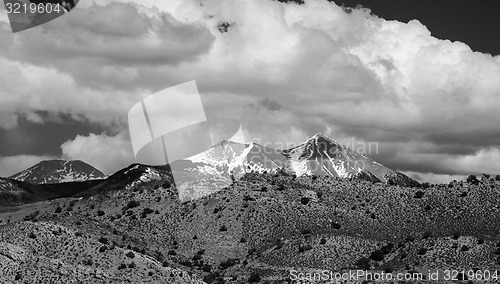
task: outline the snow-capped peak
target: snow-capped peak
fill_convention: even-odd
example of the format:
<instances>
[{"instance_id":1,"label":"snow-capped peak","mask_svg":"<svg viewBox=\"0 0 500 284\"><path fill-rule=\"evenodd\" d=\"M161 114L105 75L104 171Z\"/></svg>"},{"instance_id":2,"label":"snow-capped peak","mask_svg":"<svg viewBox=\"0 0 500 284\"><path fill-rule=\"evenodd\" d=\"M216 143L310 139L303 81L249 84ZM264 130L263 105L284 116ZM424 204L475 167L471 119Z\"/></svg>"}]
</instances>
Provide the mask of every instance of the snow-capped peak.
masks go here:
<instances>
[{"instance_id":1,"label":"snow-capped peak","mask_svg":"<svg viewBox=\"0 0 500 284\"><path fill-rule=\"evenodd\" d=\"M82 181L105 178L104 174L95 168L79 160L69 161L57 159L55 160L49 160L43 161L29 168L10 177L12 179L37 184L49 184L67 182Z\"/></svg>"}]
</instances>

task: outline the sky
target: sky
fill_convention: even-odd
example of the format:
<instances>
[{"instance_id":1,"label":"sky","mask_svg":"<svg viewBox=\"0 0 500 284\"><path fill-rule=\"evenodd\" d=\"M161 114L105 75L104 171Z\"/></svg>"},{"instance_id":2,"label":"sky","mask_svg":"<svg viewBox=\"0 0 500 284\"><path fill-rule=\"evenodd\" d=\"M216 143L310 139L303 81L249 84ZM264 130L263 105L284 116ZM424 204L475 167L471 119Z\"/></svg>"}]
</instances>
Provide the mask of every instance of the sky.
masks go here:
<instances>
[{"instance_id":1,"label":"sky","mask_svg":"<svg viewBox=\"0 0 500 284\"><path fill-rule=\"evenodd\" d=\"M127 125L127 113L133 105L152 94L169 87L194 80L203 96L205 112L238 119L247 139L279 145L299 144L318 132L356 148L371 144L366 154L388 167L399 170L420 181L445 182L472 174L500 174L500 44L500 36L495 30L500 24L494 8L479 1L409 1L367 0L330 2L321 0L306 1L302 5L266 0L143 0L139 1L117 0L82 1L71 12L49 23L18 33L12 33L5 10L0 8L0 176L9 176L42 160L56 158L83 160L109 175L135 161Z\"/></svg>"}]
</instances>

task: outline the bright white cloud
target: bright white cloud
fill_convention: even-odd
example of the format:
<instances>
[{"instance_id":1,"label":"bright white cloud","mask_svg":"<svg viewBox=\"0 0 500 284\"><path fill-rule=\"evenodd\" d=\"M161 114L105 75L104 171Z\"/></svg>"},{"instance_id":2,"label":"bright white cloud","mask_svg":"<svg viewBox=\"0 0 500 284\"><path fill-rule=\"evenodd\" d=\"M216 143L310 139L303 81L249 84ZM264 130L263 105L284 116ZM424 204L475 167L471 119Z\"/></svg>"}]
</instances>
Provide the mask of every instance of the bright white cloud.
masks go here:
<instances>
[{"instance_id":1,"label":"bright white cloud","mask_svg":"<svg viewBox=\"0 0 500 284\"><path fill-rule=\"evenodd\" d=\"M95 135L97 134L91 134L88 136L77 136L75 139L65 142L61 147L63 153L63 157L68 160L81 160L95 167L106 174L111 174L123 167L125 167L134 162L134 158L131 145L129 139L126 134L119 134L115 136L109 136L105 134Z\"/></svg>"}]
</instances>

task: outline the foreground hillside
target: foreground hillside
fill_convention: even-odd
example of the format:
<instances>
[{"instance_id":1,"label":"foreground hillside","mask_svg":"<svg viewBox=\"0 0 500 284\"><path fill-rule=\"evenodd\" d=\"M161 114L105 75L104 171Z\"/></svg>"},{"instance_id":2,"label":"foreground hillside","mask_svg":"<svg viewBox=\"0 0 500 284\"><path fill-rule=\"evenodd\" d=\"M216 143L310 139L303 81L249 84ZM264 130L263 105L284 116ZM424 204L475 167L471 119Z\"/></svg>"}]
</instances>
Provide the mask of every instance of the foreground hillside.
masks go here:
<instances>
[{"instance_id":1,"label":"foreground hillside","mask_svg":"<svg viewBox=\"0 0 500 284\"><path fill-rule=\"evenodd\" d=\"M185 203L180 202L175 188L165 181L155 180L122 190L113 189L82 199L69 198L35 203L18 207L0 215L2 220L0 256L10 263L1 281L11 281L15 278L38 279L43 283L53 283L54 279L66 284L79 277L88 283L122 283L126 278L133 283L191 283L189 279L202 279L207 283L284 283L290 278L290 270L313 271L329 270L337 272L353 269L368 269L373 271L416 272L431 269L500 269L497 244L500 239L500 182L487 177L477 184L461 182L423 188L408 188L358 180L352 181L327 177L256 174L249 174L226 189L206 197ZM182 276L171 276L170 271L183 271ZM134 253L134 259L126 256L130 252Z\"/></svg>"}]
</instances>

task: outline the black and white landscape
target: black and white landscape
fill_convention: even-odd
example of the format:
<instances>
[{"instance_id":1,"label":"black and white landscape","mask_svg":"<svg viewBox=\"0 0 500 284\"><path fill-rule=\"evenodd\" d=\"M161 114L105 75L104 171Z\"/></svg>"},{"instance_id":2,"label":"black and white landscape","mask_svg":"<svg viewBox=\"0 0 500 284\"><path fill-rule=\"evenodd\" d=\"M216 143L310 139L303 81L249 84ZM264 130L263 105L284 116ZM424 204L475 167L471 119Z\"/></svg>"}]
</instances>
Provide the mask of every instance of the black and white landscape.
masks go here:
<instances>
[{"instance_id":1,"label":"black and white landscape","mask_svg":"<svg viewBox=\"0 0 500 284\"><path fill-rule=\"evenodd\" d=\"M387 0L301 1L246 0L94 0L85 1L29 1L62 3L71 11L53 20L13 34L6 9L0 8L0 283L443 283L494 283L500 281L500 47L498 7L468 1L446 0L423 2ZM190 156L165 150L174 144L195 150L207 144L191 129L174 141L164 140L163 150L152 155L167 159L177 154L181 157L166 164L141 164L136 156L128 112L138 104L137 120L147 137L134 137L139 141L153 141L160 127L154 128L152 121L164 126L178 119L186 124L227 118L239 125L244 141L233 139L216 141L210 131L211 146ZM165 114L159 104L145 104L145 98L168 88L194 80L199 92L196 98L203 113L191 113L183 100L162 98ZM338 280L327 276L362 273L409 277L382 281L361 277Z\"/></svg>"}]
</instances>

